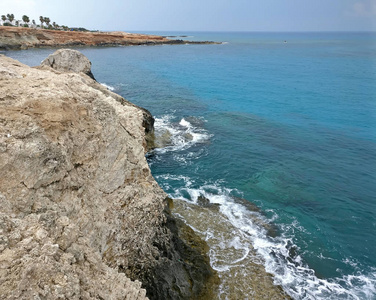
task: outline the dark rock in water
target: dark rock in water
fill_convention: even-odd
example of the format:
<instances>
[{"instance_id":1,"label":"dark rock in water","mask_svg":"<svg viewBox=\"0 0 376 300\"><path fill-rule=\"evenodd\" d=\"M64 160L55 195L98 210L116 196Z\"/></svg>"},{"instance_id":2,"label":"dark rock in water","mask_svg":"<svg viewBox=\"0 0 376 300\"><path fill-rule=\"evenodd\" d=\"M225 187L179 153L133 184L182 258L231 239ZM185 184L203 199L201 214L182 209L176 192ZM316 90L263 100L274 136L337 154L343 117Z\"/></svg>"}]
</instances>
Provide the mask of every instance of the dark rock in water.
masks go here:
<instances>
[{"instance_id":1,"label":"dark rock in water","mask_svg":"<svg viewBox=\"0 0 376 300\"><path fill-rule=\"evenodd\" d=\"M74 72L78 73L82 72L90 77L95 80L94 76L91 71L91 63L88 58L77 50L67 49L60 49L50 55L44 60L41 63L42 66L45 65L49 66L58 71L65 72Z\"/></svg>"},{"instance_id":2,"label":"dark rock in water","mask_svg":"<svg viewBox=\"0 0 376 300\"><path fill-rule=\"evenodd\" d=\"M192 141L193 139L193 138L192 134L188 133L185 133L183 136L186 141Z\"/></svg>"},{"instance_id":3,"label":"dark rock in water","mask_svg":"<svg viewBox=\"0 0 376 300\"><path fill-rule=\"evenodd\" d=\"M253 221L258 224L265 229L266 229L268 237L269 236L274 237L278 236L279 232L279 231L276 225L272 223L267 223L260 218L255 218ZM241 204L247 208L248 210L259 213L261 215L263 215L263 213L259 207L250 201L247 200L239 197L233 197L233 198L237 203Z\"/></svg>"},{"instance_id":4,"label":"dark rock in water","mask_svg":"<svg viewBox=\"0 0 376 300\"><path fill-rule=\"evenodd\" d=\"M259 207L250 201L247 200L243 198L237 197L232 197L236 202L241 204L245 206L248 210L256 212L261 213L261 211Z\"/></svg>"},{"instance_id":5,"label":"dark rock in water","mask_svg":"<svg viewBox=\"0 0 376 300\"><path fill-rule=\"evenodd\" d=\"M155 120L152 115L147 109L140 107L140 108L143 112L144 119L143 120L143 126L145 129L145 133L150 133L154 131L154 124Z\"/></svg>"},{"instance_id":6,"label":"dark rock in water","mask_svg":"<svg viewBox=\"0 0 376 300\"><path fill-rule=\"evenodd\" d=\"M166 225L171 232L171 239L167 245L162 238L160 244L157 237L154 246L158 248L159 252L158 263L153 269L148 271L137 278L143 282L143 286L147 291L147 296L151 299L213 299L217 292L219 279L217 274L210 266L209 258L207 254L209 248L205 241L198 237L190 227L186 225L183 221L175 218L171 214L170 209L173 205L173 199L166 198L167 202L165 211L166 219Z\"/></svg>"},{"instance_id":7,"label":"dark rock in water","mask_svg":"<svg viewBox=\"0 0 376 300\"><path fill-rule=\"evenodd\" d=\"M154 136L154 148L162 148L173 145L172 144L172 133L168 130L166 129L162 131L164 132L159 132L158 134Z\"/></svg>"},{"instance_id":8,"label":"dark rock in water","mask_svg":"<svg viewBox=\"0 0 376 300\"><path fill-rule=\"evenodd\" d=\"M197 202L200 206L208 208L219 208L220 205L216 203L210 203L210 200L207 198L201 195L200 195L197 200Z\"/></svg>"},{"instance_id":9,"label":"dark rock in water","mask_svg":"<svg viewBox=\"0 0 376 300\"><path fill-rule=\"evenodd\" d=\"M155 120L151 113L146 109L141 107L140 108L143 113L143 121L142 126L144 127L145 131L146 148L148 152L149 151L155 148L156 148L155 141L154 128L154 124Z\"/></svg>"},{"instance_id":10,"label":"dark rock in water","mask_svg":"<svg viewBox=\"0 0 376 300\"><path fill-rule=\"evenodd\" d=\"M201 195L200 195L197 200L198 204L202 206L206 206L210 205L210 200L207 198Z\"/></svg>"}]
</instances>

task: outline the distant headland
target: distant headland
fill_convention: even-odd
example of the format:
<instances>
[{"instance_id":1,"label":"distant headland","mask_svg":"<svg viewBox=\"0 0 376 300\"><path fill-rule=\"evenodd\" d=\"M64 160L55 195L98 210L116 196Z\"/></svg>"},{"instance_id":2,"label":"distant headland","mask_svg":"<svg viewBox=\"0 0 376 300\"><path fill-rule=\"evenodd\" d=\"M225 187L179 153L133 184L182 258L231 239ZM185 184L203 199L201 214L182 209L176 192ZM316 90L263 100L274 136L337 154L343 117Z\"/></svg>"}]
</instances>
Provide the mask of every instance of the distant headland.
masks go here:
<instances>
[{"instance_id":1,"label":"distant headland","mask_svg":"<svg viewBox=\"0 0 376 300\"><path fill-rule=\"evenodd\" d=\"M171 39L171 37L167 37L152 35L129 33L120 31L106 32L95 30L91 30L81 27L70 27L63 25L59 25L55 22L51 22L51 18L39 16L40 26L34 19L30 21L30 19L27 15L23 15L21 20L17 20L13 14L6 15L1 15L0 24L0 50L25 49L39 47L60 47L83 46L117 46L140 45L178 44L219 44L215 42L205 41L187 41L180 39Z\"/></svg>"},{"instance_id":2,"label":"distant headland","mask_svg":"<svg viewBox=\"0 0 376 300\"><path fill-rule=\"evenodd\" d=\"M119 31L111 32L74 31L54 30L47 29L9 26L0 26L0 49L6 50L19 49L25 49L37 47L60 47L83 46L119 46L142 45L178 44L219 44L215 42L205 41L187 41L179 39L170 39L162 36L141 34L129 33Z\"/></svg>"}]
</instances>

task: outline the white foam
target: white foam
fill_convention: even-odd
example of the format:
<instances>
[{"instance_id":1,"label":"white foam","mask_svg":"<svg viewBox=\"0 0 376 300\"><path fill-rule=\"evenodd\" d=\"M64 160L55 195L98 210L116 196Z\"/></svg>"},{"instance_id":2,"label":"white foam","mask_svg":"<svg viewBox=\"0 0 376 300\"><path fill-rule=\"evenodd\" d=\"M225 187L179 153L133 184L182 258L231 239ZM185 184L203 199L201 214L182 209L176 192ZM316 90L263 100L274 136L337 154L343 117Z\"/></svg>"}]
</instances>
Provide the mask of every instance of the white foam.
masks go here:
<instances>
[{"instance_id":1,"label":"white foam","mask_svg":"<svg viewBox=\"0 0 376 300\"><path fill-rule=\"evenodd\" d=\"M208 141L212 135L209 135L207 131L202 128L197 127L193 126L190 122L183 118L178 122L173 122L175 116L169 115L163 115L165 116L155 118L155 122L154 124L156 137L161 136L167 131L170 135L170 142L164 147L153 150L158 153L164 153L174 151L180 151L185 150L191 147L196 144ZM180 157L176 157L182 161L186 160Z\"/></svg>"},{"instance_id":2,"label":"white foam","mask_svg":"<svg viewBox=\"0 0 376 300\"><path fill-rule=\"evenodd\" d=\"M116 89L114 87L109 85L105 83L99 83L102 85L108 89L108 90L113 91Z\"/></svg>"},{"instance_id":3,"label":"white foam","mask_svg":"<svg viewBox=\"0 0 376 300\"><path fill-rule=\"evenodd\" d=\"M219 244L217 249L210 249L209 254L213 268L219 272L226 272L236 264L242 262L249 254L251 245L255 249L267 272L274 275L274 283L283 287L286 292L295 299L376 299L376 270L363 275L360 269L357 274L334 278L327 280L318 278L313 270L305 263L299 253L299 248L294 242L294 236L283 235L276 237L268 237L266 227L259 224L267 224L275 221L278 217L277 213L271 210L266 211L273 216L267 219L260 213L248 210L245 206L235 201L231 196L234 191L223 187L223 182L217 182L210 184L205 184L196 189L194 180L185 176L175 176L167 174L156 176L163 188L170 193L171 197L193 203L197 203L199 195L209 199L210 203L220 205L218 218L222 218L239 230L233 232L232 240L222 240ZM171 114L155 119L155 133L168 131L171 135L171 143L164 148L155 150L158 154L174 151L173 159L178 162L187 163L190 158L189 153L179 153L199 143L209 140L211 136L203 129L195 126L184 117L177 122L173 122L174 118ZM221 247L224 249L229 248L240 249L243 254L238 258L226 261L217 253ZM306 231L296 219L289 224L282 226L282 232ZM168 185L167 181L181 181L180 188L174 190ZM210 228L205 232L207 240L213 238ZM344 262L353 267L357 264L350 259ZM191 139L186 139L187 135L191 135ZM295 253L292 258L291 252Z\"/></svg>"},{"instance_id":4,"label":"white foam","mask_svg":"<svg viewBox=\"0 0 376 300\"><path fill-rule=\"evenodd\" d=\"M212 203L220 204L220 211L232 225L239 229L229 241L222 241L219 248L229 248L242 249L244 255L233 261L224 262L222 258L217 257L215 249L211 249L209 253L211 259L212 267L219 272L227 272L235 263L241 263L249 254L249 244L253 246L264 263L266 271L274 275L274 283L281 286L295 299L376 299L376 270L370 274L358 274L345 276L328 280L318 278L313 270L306 265L300 255L296 254L291 258L290 249L294 248L299 252L298 247L294 244L293 237L280 236L275 238L269 237L265 228L254 223L255 217L261 219L265 224L269 222L265 217L256 212L248 210L245 206L234 201L231 195L232 190L223 188L217 184L204 185L199 188L193 188L194 180L181 176L175 177L171 175L164 175L167 180L181 180L188 184L175 191L169 196L179 199L195 203L201 194ZM294 226L295 230L306 230L295 220L288 226ZM206 239L210 239L210 228L208 230ZM245 236L250 243L244 242ZM356 264L352 260L348 264Z\"/></svg>"},{"instance_id":5,"label":"white foam","mask_svg":"<svg viewBox=\"0 0 376 300\"><path fill-rule=\"evenodd\" d=\"M191 126L192 125L183 118L179 123L180 125L185 127L190 128Z\"/></svg>"}]
</instances>

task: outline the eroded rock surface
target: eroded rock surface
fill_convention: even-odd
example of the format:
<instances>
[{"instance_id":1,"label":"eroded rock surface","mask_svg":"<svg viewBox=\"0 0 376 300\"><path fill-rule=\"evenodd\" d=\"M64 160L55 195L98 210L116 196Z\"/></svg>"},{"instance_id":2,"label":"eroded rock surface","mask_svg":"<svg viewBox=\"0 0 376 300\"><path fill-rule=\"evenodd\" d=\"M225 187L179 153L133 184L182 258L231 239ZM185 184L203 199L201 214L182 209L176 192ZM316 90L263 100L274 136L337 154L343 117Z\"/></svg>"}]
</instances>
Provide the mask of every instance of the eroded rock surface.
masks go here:
<instances>
[{"instance_id":1,"label":"eroded rock surface","mask_svg":"<svg viewBox=\"0 0 376 300\"><path fill-rule=\"evenodd\" d=\"M63 73L48 67L31 68L7 57L0 55L0 274L0 294L3 299L145 299L146 294L153 299L186 299L199 297L205 289L205 282L213 278L213 270L209 267L204 247L198 243L194 248L184 239L184 225L177 226L166 211L165 195L153 178L144 156L146 147L145 136L145 111L130 103L82 73ZM191 277L198 273L203 274L199 279ZM189 251L181 252L187 246Z\"/></svg>"},{"instance_id":2,"label":"eroded rock surface","mask_svg":"<svg viewBox=\"0 0 376 300\"><path fill-rule=\"evenodd\" d=\"M71 49L61 49L48 56L46 59L41 62L41 66L45 65L50 67L58 71L65 72L73 72L78 73L82 72L87 75L93 79L95 79L91 71L91 63L88 58L78 51Z\"/></svg>"},{"instance_id":3,"label":"eroded rock surface","mask_svg":"<svg viewBox=\"0 0 376 300\"><path fill-rule=\"evenodd\" d=\"M20 27L14 27L0 26L0 49L26 49L32 47L61 47L84 46L116 46L139 45L183 44L218 44L218 43L206 41L189 41L169 39L161 36L122 32L118 31L114 32L83 32L37 29Z\"/></svg>"}]
</instances>

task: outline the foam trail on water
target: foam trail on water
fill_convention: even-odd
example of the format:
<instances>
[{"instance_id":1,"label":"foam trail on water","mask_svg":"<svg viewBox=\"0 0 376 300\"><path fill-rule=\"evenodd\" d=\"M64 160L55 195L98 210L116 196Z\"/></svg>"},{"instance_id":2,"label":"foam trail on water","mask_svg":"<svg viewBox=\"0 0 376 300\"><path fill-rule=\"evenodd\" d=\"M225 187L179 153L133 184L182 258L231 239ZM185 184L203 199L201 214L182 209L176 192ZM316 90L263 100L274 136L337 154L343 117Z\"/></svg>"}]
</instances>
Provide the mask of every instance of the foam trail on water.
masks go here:
<instances>
[{"instance_id":1,"label":"foam trail on water","mask_svg":"<svg viewBox=\"0 0 376 300\"><path fill-rule=\"evenodd\" d=\"M115 87L109 85L105 83L99 83L102 85L108 89L108 90L113 91L115 90Z\"/></svg>"},{"instance_id":2,"label":"foam trail on water","mask_svg":"<svg viewBox=\"0 0 376 300\"><path fill-rule=\"evenodd\" d=\"M233 190L222 187L220 183L208 184L194 189L194 180L184 176L176 176L165 174L156 177L172 198L178 199L197 204L200 196L209 199L210 203L219 205L219 213L218 218L223 218L238 230L233 231L231 240L222 240L217 249L211 249L210 256L213 268L220 272L226 272L238 263L242 263L249 254L252 246L259 257L259 263L263 264L267 272L274 275L274 283L281 286L295 299L330 299L334 300L341 299L371 300L376 299L376 270L369 274L355 274L327 280L318 278L313 269L309 268L302 258L298 253L298 247L294 242L294 236L283 235L275 237L268 236L267 226L272 222L257 211L252 211L244 205L236 201L232 195ZM242 249L242 255L235 259L223 259L223 254L218 254L223 248ZM174 190L168 184L169 180L181 182L181 187ZM289 225L297 230L300 226L296 220ZM210 240L211 229L207 228L205 233ZM273 218L279 218L276 214Z\"/></svg>"},{"instance_id":3,"label":"foam trail on water","mask_svg":"<svg viewBox=\"0 0 376 300\"><path fill-rule=\"evenodd\" d=\"M154 151L158 153L174 152L185 150L196 144L206 142L210 139L211 135L209 135L205 129L195 126L184 118L180 119L178 122L173 119L175 119L173 115L165 115L160 118L156 117L154 126L155 128L155 132L157 147Z\"/></svg>"},{"instance_id":4,"label":"foam trail on water","mask_svg":"<svg viewBox=\"0 0 376 300\"><path fill-rule=\"evenodd\" d=\"M206 237L205 239L212 242L209 254L213 268L221 274L230 274L232 269L241 268L245 276L252 276L252 268L247 269L247 264L254 263L262 264L267 272L274 275L274 284L281 285L286 292L295 299L321 299L372 300L376 299L376 270L365 272L361 270L355 274L335 278L323 279L317 277L314 270L309 267L299 253L299 248L295 243L294 232L305 229L294 219L290 224L282 224L280 228L282 233L278 236L272 236L268 234L268 230L279 217L276 211L268 211L274 216L268 219L256 209L252 209L252 204L245 200L239 201L233 195L242 193L226 188L224 183L219 181L202 185L197 185L194 179L187 176L167 174L155 176L158 182L171 198L178 199L197 205L201 197L208 199L211 205L215 205L219 210L214 219L204 229L197 225L192 227ZM187 164L192 158L193 151L185 151L210 141L211 135L203 128L202 119L182 118L177 118L172 115L165 115L155 119L156 139L160 141L160 148L153 151L160 156L164 154L169 155L177 162ZM349 264L357 264L349 259ZM228 228L232 228L230 233L226 232ZM222 285L221 289L226 290L226 286ZM196 147L194 151L199 152ZM164 161L159 156L159 160Z\"/></svg>"}]
</instances>

